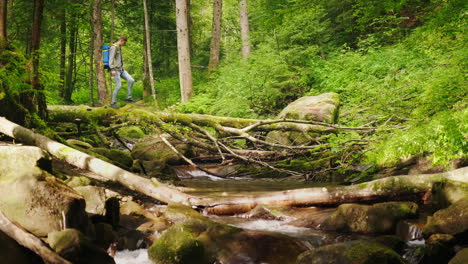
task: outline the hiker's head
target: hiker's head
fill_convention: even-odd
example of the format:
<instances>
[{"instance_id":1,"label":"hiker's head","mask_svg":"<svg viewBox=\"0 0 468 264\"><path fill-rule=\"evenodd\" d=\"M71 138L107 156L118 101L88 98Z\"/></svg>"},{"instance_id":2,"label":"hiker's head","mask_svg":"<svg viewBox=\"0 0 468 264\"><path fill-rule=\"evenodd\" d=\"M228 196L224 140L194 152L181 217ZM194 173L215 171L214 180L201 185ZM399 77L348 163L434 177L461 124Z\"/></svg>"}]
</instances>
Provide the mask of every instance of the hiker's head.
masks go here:
<instances>
[{"instance_id":1,"label":"hiker's head","mask_svg":"<svg viewBox=\"0 0 468 264\"><path fill-rule=\"evenodd\" d=\"M127 41L127 37L123 35L119 37L119 41L118 42L120 46L124 46L125 45Z\"/></svg>"}]
</instances>

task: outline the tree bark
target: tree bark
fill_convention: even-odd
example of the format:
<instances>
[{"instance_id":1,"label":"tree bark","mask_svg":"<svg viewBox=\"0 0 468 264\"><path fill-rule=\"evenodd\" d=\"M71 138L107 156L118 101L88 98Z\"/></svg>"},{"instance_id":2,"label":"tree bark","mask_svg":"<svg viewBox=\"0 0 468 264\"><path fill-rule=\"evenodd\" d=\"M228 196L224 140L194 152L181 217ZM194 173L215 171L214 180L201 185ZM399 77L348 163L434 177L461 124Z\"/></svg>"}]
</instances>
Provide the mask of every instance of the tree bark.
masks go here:
<instances>
[{"instance_id":1,"label":"tree bark","mask_svg":"<svg viewBox=\"0 0 468 264\"><path fill-rule=\"evenodd\" d=\"M213 0L213 14L212 31L212 35L210 47L210 58L208 68L209 70L213 70L218 68L219 63L220 59L220 50L221 34L222 12L222 0Z\"/></svg>"},{"instance_id":2,"label":"tree bark","mask_svg":"<svg viewBox=\"0 0 468 264\"><path fill-rule=\"evenodd\" d=\"M30 73L31 71L30 83L32 87L33 92L29 92L22 95L23 104L26 106L31 113L37 113L42 119L47 119L47 111L44 90L39 80L39 59L40 55L39 52L41 36L42 23L44 3L44 0L34 0L34 6L32 28L31 33L32 31L31 39L29 45L28 54L31 59L31 66Z\"/></svg>"},{"instance_id":3,"label":"tree bark","mask_svg":"<svg viewBox=\"0 0 468 264\"><path fill-rule=\"evenodd\" d=\"M110 39L109 43L114 43L116 41L114 36L115 28L115 0L111 0L111 22L110 35Z\"/></svg>"},{"instance_id":4,"label":"tree bark","mask_svg":"<svg viewBox=\"0 0 468 264\"><path fill-rule=\"evenodd\" d=\"M8 39L7 38L7 14L8 16L7 7L7 0L0 0L0 41Z\"/></svg>"},{"instance_id":5,"label":"tree bark","mask_svg":"<svg viewBox=\"0 0 468 264\"><path fill-rule=\"evenodd\" d=\"M76 61L77 47L76 43L77 39L77 34L78 30L76 10L72 10L74 14L71 14L71 20L69 34L69 43L68 41L69 46L68 65L66 69L65 87L63 97L66 103L72 104L71 98L74 88L74 76Z\"/></svg>"},{"instance_id":6,"label":"tree bark","mask_svg":"<svg viewBox=\"0 0 468 264\"><path fill-rule=\"evenodd\" d=\"M250 34L249 24L248 11L248 5L247 0L241 0L240 3L240 25L241 29L242 49L242 56L245 61L250 54L251 53L250 38L249 34Z\"/></svg>"},{"instance_id":7,"label":"tree bark","mask_svg":"<svg viewBox=\"0 0 468 264\"><path fill-rule=\"evenodd\" d=\"M61 14L60 37L61 41L60 42L61 49L60 62L60 93L61 97L64 97L65 93L66 86L65 82L66 64L66 49L67 41L66 34L67 30L66 9L64 6Z\"/></svg>"},{"instance_id":8,"label":"tree bark","mask_svg":"<svg viewBox=\"0 0 468 264\"><path fill-rule=\"evenodd\" d=\"M94 100L94 71L93 67L94 53L94 35L91 31L90 37L89 52L89 81L88 79L89 87L90 101L90 105L93 106L95 105ZM92 18L91 19L90 24L92 24Z\"/></svg>"},{"instance_id":9,"label":"tree bark","mask_svg":"<svg viewBox=\"0 0 468 264\"><path fill-rule=\"evenodd\" d=\"M56 253L47 246L42 240L31 234L25 231L13 223L0 211L0 230L23 246L29 249L34 252L42 258L45 263L54 264L72 264L72 263L63 258Z\"/></svg>"},{"instance_id":10,"label":"tree bark","mask_svg":"<svg viewBox=\"0 0 468 264\"><path fill-rule=\"evenodd\" d=\"M150 84L151 90L151 94L154 102L155 100L156 102L156 94L154 85L153 70L152 64L151 47L151 39L149 23L147 4L147 0L143 0L144 10L145 29L146 53L146 57L147 55L146 61L148 65L148 80Z\"/></svg>"},{"instance_id":11,"label":"tree bark","mask_svg":"<svg viewBox=\"0 0 468 264\"><path fill-rule=\"evenodd\" d=\"M92 0L92 20L93 38L94 40L93 47L94 67L96 71L97 84L98 94L98 101L100 105L105 105L108 101L108 93L106 85L105 74L104 69L102 63L102 50L101 52L103 42L102 25L102 0Z\"/></svg>"},{"instance_id":12,"label":"tree bark","mask_svg":"<svg viewBox=\"0 0 468 264\"><path fill-rule=\"evenodd\" d=\"M190 52L189 33L188 29L187 12L187 0L176 0L176 13L177 35L178 56L179 68L179 77L181 93L181 102L183 103L188 102L192 95L192 78L191 71Z\"/></svg>"}]
</instances>

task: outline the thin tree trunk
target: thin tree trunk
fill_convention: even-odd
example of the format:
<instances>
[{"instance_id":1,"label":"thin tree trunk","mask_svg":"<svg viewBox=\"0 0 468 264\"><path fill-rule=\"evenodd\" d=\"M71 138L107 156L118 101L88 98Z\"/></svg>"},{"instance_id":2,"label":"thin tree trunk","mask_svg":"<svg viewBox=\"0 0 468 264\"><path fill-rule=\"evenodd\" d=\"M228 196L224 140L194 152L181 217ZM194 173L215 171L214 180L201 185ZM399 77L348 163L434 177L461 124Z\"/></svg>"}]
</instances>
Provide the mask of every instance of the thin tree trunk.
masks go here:
<instances>
[{"instance_id":1,"label":"thin tree trunk","mask_svg":"<svg viewBox=\"0 0 468 264\"><path fill-rule=\"evenodd\" d=\"M250 33L249 25L248 12L248 7L247 0L241 0L240 3L240 25L241 29L242 49L242 56L245 61L251 52L250 39L249 35Z\"/></svg>"},{"instance_id":2,"label":"thin tree trunk","mask_svg":"<svg viewBox=\"0 0 468 264\"><path fill-rule=\"evenodd\" d=\"M192 95L192 77L191 72L190 51L189 36L187 16L187 0L176 0L176 13L177 35L178 56L179 68L179 74L181 94L181 102L183 103L188 102Z\"/></svg>"},{"instance_id":3,"label":"thin tree trunk","mask_svg":"<svg viewBox=\"0 0 468 264\"><path fill-rule=\"evenodd\" d=\"M111 22L110 35L110 39L109 43L114 43L115 41L114 35L115 29L115 0L111 0Z\"/></svg>"},{"instance_id":4,"label":"thin tree trunk","mask_svg":"<svg viewBox=\"0 0 468 264\"><path fill-rule=\"evenodd\" d=\"M148 65L148 73L149 81L151 88L151 92L153 100L156 101L156 96L154 84L153 71L152 63L151 48L151 41L149 22L147 4L147 0L143 0L144 10L145 30L146 50L146 57L147 55L146 61Z\"/></svg>"},{"instance_id":5,"label":"thin tree trunk","mask_svg":"<svg viewBox=\"0 0 468 264\"><path fill-rule=\"evenodd\" d=\"M106 85L105 74L104 69L102 65L102 54L101 50L103 42L102 41L102 0L92 0L92 23L93 35L94 43L93 48L94 66L96 70L97 83L98 95L98 101L101 106L106 104L108 101L108 93Z\"/></svg>"},{"instance_id":6,"label":"thin tree trunk","mask_svg":"<svg viewBox=\"0 0 468 264\"><path fill-rule=\"evenodd\" d=\"M150 81L148 66L148 58L147 49L146 34L143 34L143 58L144 62L142 67L143 75L143 96L146 97L150 96L151 94L151 87L149 83Z\"/></svg>"},{"instance_id":7,"label":"thin tree trunk","mask_svg":"<svg viewBox=\"0 0 468 264\"><path fill-rule=\"evenodd\" d=\"M36 113L43 119L47 119L47 111L44 90L39 80L39 52L41 36L42 23L44 4L44 0L35 0L34 3L33 20L31 32L32 32L28 53L31 59L32 63L30 82L33 92L27 93L23 95L23 98L25 105L31 112Z\"/></svg>"},{"instance_id":8,"label":"thin tree trunk","mask_svg":"<svg viewBox=\"0 0 468 264\"><path fill-rule=\"evenodd\" d=\"M7 0L0 0L0 40L6 40L7 38L7 14L8 16L7 7Z\"/></svg>"},{"instance_id":9,"label":"thin tree trunk","mask_svg":"<svg viewBox=\"0 0 468 264\"><path fill-rule=\"evenodd\" d=\"M210 58L209 62L208 69L211 70L217 69L220 59L220 46L221 38L222 4L222 0L213 0L213 14L212 31L212 35L210 47Z\"/></svg>"},{"instance_id":10,"label":"thin tree trunk","mask_svg":"<svg viewBox=\"0 0 468 264\"><path fill-rule=\"evenodd\" d=\"M76 57L77 46L76 44L78 27L77 29L77 18L76 14L72 14L71 21L71 26L69 32L69 49L68 64L65 81L64 100L68 103L72 103L71 96L74 89L74 85L73 76L75 71Z\"/></svg>"},{"instance_id":11,"label":"thin tree trunk","mask_svg":"<svg viewBox=\"0 0 468 264\"><path fill-rule=\"evenodd\" d=\"M94 56L93 58L94 47L93 49L94 40L92 32L91 32L90 36L89 55L89 85L90 101L90 105L92 106L96 105L94 103L94 75L93 62Z\"/></svg>"},{"instance_id":12,"label":"thin tree trunk","mask_svg":"<svg viewBox=\"0 0 468 264\"><path fill-rule=\"evenodd\" d=\"M42 240L35 236L25 231L23 228L19 227L8 219L1 211L0 213L0 230L7 235L13 239L21 245L29 249L34 252L38 255L43 259L45 263L52 264L73 264L60 256L55 252L48 247Z\"/></svg>"},{"instance_id":13,"label":"thin tree trunk","mask_svg":"<svg viewBox=\"0 0 468 264\"><path fill-rule=\"evenodd\" d=\"M66 34L67 30L66 15L66 10L64 7L61 15L60 36L61 40L61 44L60 69L60 92L61 98L65 96L66 83L65 85L66 62L66 49L67 41Z\"/></svg>"}]
</instances>

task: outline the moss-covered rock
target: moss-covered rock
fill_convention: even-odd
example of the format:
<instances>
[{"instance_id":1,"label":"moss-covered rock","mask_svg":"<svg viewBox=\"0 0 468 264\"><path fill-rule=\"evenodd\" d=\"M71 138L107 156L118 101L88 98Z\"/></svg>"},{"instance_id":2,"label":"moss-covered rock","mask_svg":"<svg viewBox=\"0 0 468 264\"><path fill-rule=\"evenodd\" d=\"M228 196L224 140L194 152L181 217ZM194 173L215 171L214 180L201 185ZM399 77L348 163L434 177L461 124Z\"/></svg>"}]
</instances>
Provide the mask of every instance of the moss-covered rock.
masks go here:
<instances>
[{"instance_id":1,"label":"moss-covered rock","mask_svg":"<svg viewBox=\"0 0 468 264\"><path fill-rule=\"evenodd\" d=\"M119 129L118 129L116 133L124 140L128 141L129 140L133 141L136 139L140 139L144 137L145 137L145 133L140 126L129 126L127 127L123 127Z\"/></svg>"},{"instance_id":2,"label":"moss-covered rock","mask_svg":"<svg viewBox=\"0 0 468 264\"><path fill-rule=\"evenodd\" d=\"M429 235L427 234L439 233L455 235L464 232L468 230L468 198L458 201L447 208L442 210L437 211L433 216L428 217L427 222L423 229L424 234Z\"/></svg>"},{"instance_id":3,"label":"moss-covered rock","mask_svg":"<svg viewBox=\"0 0 468 264\"><path fill-rule=\"evenodd\" d=\"M214 222L191 209L181 205L170 205L165 213L166 217L172 221L178 222L167 230L153 245L149 251L150 258L157 263L213 263L217 261L223 263L266 263L277 264L293 263L298 254L306 250L305 244L292 238L279 235L248 231L222 224ZM270 253L275 251L275 255Z\"/></svg>"},{"instance_id":4,"label":"moss-covered rock","mask_svg":"<svg viewBox=\"0 0 468 264\"><path fill-rule=\"evenodd\" d=\"M402 264L407 262L393 250L379 243L361 240L353 241L329 245L308 251L300 255L297 260L296 264L365 264L385 263L390 264Z\"/></svg>"},{"instance_id":5,"label":"moss-covered rock","mask_svg":"<svg viewBox=\"0 0 468 264\"><path fill-rule=\"evenodd\" d=\"M302 97L291 103L287 107L282 110L278 116L279 119L287 118L288 119L310 120L331 123L335 123L338 121L339 99L339 95L335 93L326 93L316 96L308 96Z\"/></svg>"},{"instance_id":6,"label":"moss-covered rock","mask_svg":"<svg viewBox=\"0 0 468 264\"><path fill-rule=\"evenodd\" d=\"M44 154L39 148L31 147L20 147L16 146L12 147L0 146L0 210L10 219L18 223L30 232L38 236L44 236L53 231L61 230L64 224L69 227L77 228L81 230L86 230L88 222L87 216L85 212L85 203L82 197L73 190L47 172L40 169L48 166Z\"/></svg>"},{"instance_id":7,"label":"moss-covered rock","mask_svg":"<svg viewBox=\"0 0 468 264\"><path fill-rule=\"evenodd\" d=\"M121 167L126 169L130 169L133 163L133 160L129 152L124 151L115 149L97 148L92 148L91 151L107 158L113 163Z\"/></svg>"},{"instance_id":8,"label":"moss-covered rock","mask_svg":"<svg viewBox=\"0 0 468 264\"><path fill-rule=\"evenodd\" d=\"M89 178L82 176L72 176L65 180L65 182L68 186L73 188L76 187L83 186L87 186L92 184L92 182Z\"/></svg>"},{"instance_id":9,"label":"moss-covered rock","mask_svg":"<svg viewBox=\"0 0 468 264\"><path fill-rule=\"evenodd\" d=\"M64 229L66 230L53 232L49 234L47 240L50 247L60 255L76 264L115 264L113 258L108 255L106 251L93 244L92 242L79 231L75 229Z\"/></svg>"},{"instance_id":10,"label":"moss-covered rock","mask_svg":"<svg viewBox=\"0 0 468 264\"><path fill-rule=\"evenodd\" d=\"M14 240L2 232L0 230L0 259L2 263L15 264L43 264L42 259L31 251L25 248L20 245Z\"/></svg>"},{"instance_id":11,"label":"moss-covered rock","mask_svg":"<svg viewBox=\"0 0 468 264\"><path fill-rule=\"evenodd\" d=\"M384 233L392 231L396 226L398 220L413 217L416 215L418 209L418 205L412 202L389 202L385 203L380 203L372 205L348 204L343 204L339 206L337 211L324 220L320 227L322 229L327 230L346 231L364 233Z\"/></svg>"}]
</instances>

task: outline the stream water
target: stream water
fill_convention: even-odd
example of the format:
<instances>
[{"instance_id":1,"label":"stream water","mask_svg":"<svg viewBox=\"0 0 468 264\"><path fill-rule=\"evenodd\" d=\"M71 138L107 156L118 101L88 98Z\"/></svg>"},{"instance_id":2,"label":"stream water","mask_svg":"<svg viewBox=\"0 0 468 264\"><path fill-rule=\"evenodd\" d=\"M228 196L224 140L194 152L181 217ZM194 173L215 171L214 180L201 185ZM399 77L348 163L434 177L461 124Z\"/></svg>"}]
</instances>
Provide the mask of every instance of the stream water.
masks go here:
<instances>
[{"instance_id":1,"label":"stream water","mask_svg":"<svg viewBox=\"0 0 468 264\"><path fill-rule=\"evenodd\" d=\"M178 173L182 180L181 185L185 186L184 192L207 197L238 196L257 194L272 191L310 187L328 186L332 183L306 183L298 181L263 179L252 179L229 177L231 178L222 178L211 175L199 170L191 170L187 169L182 173ZM277 233L289 236L302 241L310 248L313 248L329 244L359 239L370 239L370 236L355 234L348 234L333 232L325 232L310 228L301 227L294 223L295 217L283 217L277 220L252 219L241 216L209 216L212 220L247 230L261 231ZM148 259L147 252L145 249L134 251L123 251L117 252L115 259L117 264L154 264ZM407 236L408 240L417 240L420 236L420 230L414 225L408 222L408 225L403 225L400 232L406 232L403 236ZM407 258L411 259L410 252L407 252ZM306 210L308 208L297 209L297 211ZM419 243L414 243L416 247Z\"/></svg>"}]
</instances>

